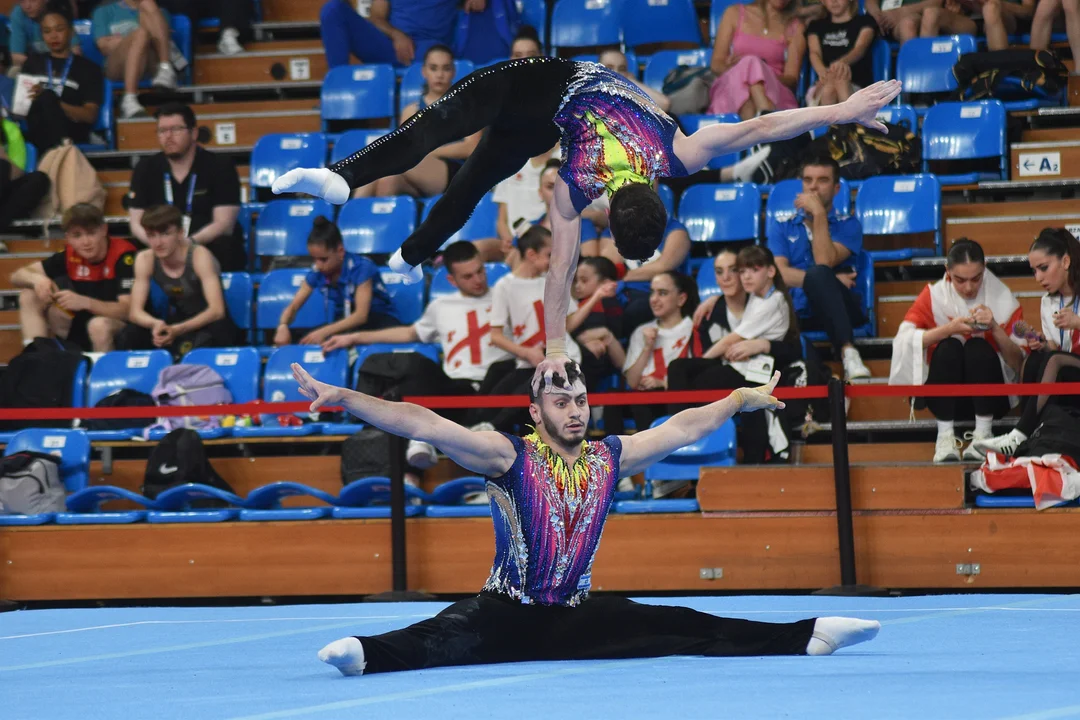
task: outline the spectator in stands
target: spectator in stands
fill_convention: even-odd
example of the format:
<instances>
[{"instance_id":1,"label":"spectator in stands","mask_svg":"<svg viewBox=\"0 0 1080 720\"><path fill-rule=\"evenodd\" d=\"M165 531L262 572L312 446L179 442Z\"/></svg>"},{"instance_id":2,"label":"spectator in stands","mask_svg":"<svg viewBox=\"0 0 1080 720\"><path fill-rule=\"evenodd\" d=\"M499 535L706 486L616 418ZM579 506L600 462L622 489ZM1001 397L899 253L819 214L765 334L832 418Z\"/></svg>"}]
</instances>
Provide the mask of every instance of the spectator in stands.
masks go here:
<instances>
[{"instance_id":1,"label":"spectator in stands","mask_svg":"<svg viewBox=\"0 0 1080 720\"><path fill-rule=\"evenodd\" d=\"M1049 50L1053 30L1056 22L1060 22L1057 16L1062 15L1073 60L1080 59L1080 0L1039 0L1033 14L1031 22L1031 33L1030 48L1038 50ZM1074 67L1073 72L1075 74L1080 71Z\"/></svg>"},{"instance_id":2,"label":"spectator in stands","mask_svg":"<svg viewBox=\"0 0 1080 720\"><path fill-rule=\"evenodd\" d=\"M41 24L48 0L19 0L12 9L9 21L9 49L11 56L12 71L17 73L31 53L45 54L50 52L50 48L45 41ZM69 41L71 49L76 53L80 53L78 40L73 34ZM73 11L66 0L53 0L58 4L65 4L73 14Z\"/></svg>"},{"instance_id":3,"label":"spectator in stands","mask_svg":"<svg viewBox=\"0 0 1080 720\"><path fill-rule=\"evenodd\" d=\"M1003 50L1009 48L1008 35L1028 27L1035 11L1035 0L947 0L944 4L929 6L923 9L920 26L920 37L929 38L953 34L986 35L988 50Z\"/></svg>"},{"instance_id":4,"label":"spectator in stands","mask_svg":"<svg viewBox=\"0 0 1080 720\"><path fill-rule=\"evenodd\" d=\"M236 343L238 333L227 312L217 260L207 248L189 239L184 232L182 214L174 205L158 205L148 209L140 219L150 249L140 251L135 260L135 275L131 298L129 319L132 324L122 333L124 349L166 348L178 359L194 348L228 346ZM146 310L152 280L164 291L167 303L163 317L157 317Z\"/></svg>"},{"instance_id":5,"label":"spectator in stands","mask_svg":"<svg viewBox=\"0 0 1080 720\"><path fill-rule=\"evenodd\" d=\"M123 81L124 93L120 106L121 116L126 119L147 114L136 95L139 81L152 75L152 85L156 88L171 90L177 88L177 74L172 62L170 33L171 17L152 0L117 0L94 9L92 18L93 36L95 43L105 57L105 76L112 81Z\"/></svg>"},{"instance_id":6,"label":"spectator in stands","mask_svg":"<svg viewBox=\"0 0 1080 720\"><path fill-rule=\"evenodd\" d=\"M853 268L857 254L862 251L862 229L857 217L838 215L833 206L833 199L839 190L839 165L830 157L808 159L800 169L803 191L795 199L796 213L790 220L773 224L766 241L775 258L784 282L791 290L791 297L796 311L804 320L803 329L823 328L833 346L835 355L842 361L847 379L866 379L871 375L853 344L853 328L867 322L859 299L853 291L857 274Z\"/></svg>"},{"instance_id":7,"label":"spectator in stands","mask_svg":"<svg viewBox=\"0 0 1080 720\"><path fill-rule=\"evenodd\" d=\"M544 212L539 218L535 219L534 224L544 228L550 232L552 230L551 221L553 211L556 181L562 164L558 158L549 158L541 171L539 182L539 191L541 200L545 208ZM583 212L580 232L581 248L580 253L582 257L597 256L599 249L598 234L595 225L592 221L598 213L592 209L596 202Z\"/></svg>"},{"instance_id":8,"label":"spectator in stands","mask_svg":"<svg viewBox=\"0 0 1080 720\"><path fill-rule=\"evenodd\" d=\"M50 177L41 171L25 172L27 152L24 139L17 123L5 118L0 123L0 231L9 230L15 220L29 218L49 191L51 186ZM6 245L0 251L6 251Z\"/></svg>"},{"instance_id":9,"label":"spectator in stands","mask_svg":"<svg viewBox=\"0 0 1080 720\"><path fill-rule=\"evenodd\" d=\"M220 31L217 46L218 52L225 55L235 55L243 52L242 41L250 37L253 6L251 0L162 0L162 4L174 15L186 15L196 27L200 20L213 18L219 21Z\"/></svg>"},{"instance_id":10,"label":"spectator in stands","mask_svg":"<svg viewBox=\"0 0 1080 720\"><path fill-rule=\"evenodd\" d=\"M806 94L806 106L830 105L847 100L851 93L874 82L872 60L870 49L878 33L877 25L869 15L859 14L856 0L825 0L824 4L829 13L829 17L811 22L806 32L810 63L819 78Z\"/></svg>"},{"instance_id":11,"label":"spectator in stands","mask_svg":"<svg viewBox=\"0 0 1080 720\"><path fill-rule=\"evenodd\" d=\"M902 385L943 384L997 384L1016 381L1024 358L1024 350L1012 338L1014 327L1022 318L1022 311L1011 290L986 268L984 252L977 242L964 238L953 243L946 258L946 273L944 278L924 288L904 318L894 340L889 383ZM934 459L935 464L961 460L953 422L975 416L975 429L971 444L963 453L963 460L981 461L984 455L975 444L992 438L992 420L1008 412L1010 404L1008 397L975 396L970 398L944 397L926 398L925 403L938 420L938 428Z\"/></svg>"},{"instance_id":12,"label":"spectator in stands","mask_svg":"<svg viewBox=\"0 0 1080 720\"><path fill-rule=\"evenodd\" d=\"M1029 349L1033 351L1024 363L1021 374L1024 383L1080 382L1080 243L1066 228L1045 228L1038 236L1029 250L1028 259L1036 279L1046 291L1041 302L1040 314L1041 332L1014 323L1011 336L1023 335ZM1020 398L1022 412L1017 425L1007 434L987 439L981 438L973 443L977 452L994 451L1005 456L1014 456L1020 444L1029 438L1038 426L1043 409L1050 403L1076 407L1080 402L1080 395L1045 396L1041 395Z\"/></svg>"},{"instance_id":13,"label":"spectator in stands","mask_svg":"<svg viewBox=\"0 0 1080 720\"><path fill-rule=\"evenodd\" d=\"M737 113L745 120L767 111L796 108L798 104L794 94L801 69L806 43L801 22L794 16L793 0L756 0L751 6L736 2L724 12L716 37L710 67L717 77L710 89L709 114Z\"/></svg>"},{"instance_id":14,"label":"spectator in stands","mask_svg":"<svg viewBox=\"0 0 1080 720\"><path fill-rule=\"evenodd\" d=\"M699 302L697 286L692 278L678 271L668 271L652 277L651 283L650 304L654 319L635 328L631 335L622 370L628 386L635 390L662 390L668 387L668 367L675 360L689 355L693 342L693 323L691 318ZM657 419L667 413L664 405L635 405L632 410L636 426L640 430L646 429Z\"/></svg>"},{"instance_id":15,"label":"spectator in stands","mask_svg":"<svg viewBox=\"0 0 1080 720\"><path fill-rule=\"evenodd\" d=\"M19 296L19 315L24 344L28 344L36 337L62 337L88 351L107 352L114 349L114 337L124 328L129 312L136 248L126 240L110 237L101 210L87 203L79 203L68 209L61 218L67 247L42 261L35 262L16 271L11 276L12 286L22 289Z\"/></svg>"},{"instance_id":16,"label":"spectator in stands","mask_svg":"<svg viewBox=\"0 0 1080 720\"><path fill-rule=\"evenodd\" d=\"M623 306L616 296L617 284L617 273L615 265L605 257L581 257L575 276L571 294L581 309L588 309L589 313L571 336L582 350L581 370L586 379L587 386L596 388L613 376L619 375L625 361L625 351L621 342L623 335ZM606 406L593 409L603 414L605 432L620 432L623 425L623 407Z\"/></svg>"},{"instance_id":17,"label":"spectator in stands","mask_svg":"<svg viewBox=\"0 0 1080 720\"><path fill-rule=\"evenodd\" d=\"M620 49L608 49L601 52L598 57L599 64L628 79L651 98L657 106L666 112L670 107L671 103L670 99L662 93L643 84L637 77L637 68L630 69L627 56Z\"/></svg>"},{"instance_id":18,"label":"spectator in stands","mask_svg":"<svg viewBox=\"0 0 1080 720\"><path fill-rule=\"evenodd\" d=\"M456 293L437 297L430 302L419 320L412 325L362 331L334 336L323 343L323 351L379 343L440 343L442 350L442 367L424 365L425 372L409 372L398 389L402 396L449 395L485 395L513 366L508 353L490 344L492 297L482 257L472 243L460 241L449 245L442 255L450 283L457 289ZM406 451L409 464L420 469L434 465L436 458L435 449L427 443L410 444ZM480 408L470 414L460 411L441 411L446 417L458 417L463 422L474 427L493 412Z\"/></svg>"},{"instance_id":19,"label":"spectator in stands","mask_svg":"<svg viewBox=\"0 0 1080 720\"><path fill-rule=\"evenodd\" d=\"M942 5L942 0L865 0L865 12L872 17L884 36L891 37L902 44L919 35L923 13L927 8L936 7Z\"/></svg>"},{"instance_id":20,"label":"spectator in stands","mask_svg":"<svg viewBox=\"0 0 1080 720\"><path fill-rule=\"evenodd\" d=\"M282 312L273 343L279 346L293 344L294 334L289 327L299 310L315 291L321 292L331 320L329 324L310 330L299 339L299 344L320 344L332 336L360 328L375 329L400 325L400 321L394 316L390 298L384 286L377 266L367 257L346 252L339 229L328 218L317 216L307 242L308 251L314 263L314 268L305 278L292 301Z\"/></svg>"},{"instance_id":21,"label":"spectator in stands","mask_svg":"<svg viewBox=\"0 0 1080 720\"><path fill-rule=\"evenodd\" d=\"M541 179L548 163L560 149L556 146L546 153L532 158L514 175L498 183L493 190L492 199L498 206L497 229L499 244L495 247L481 248L487 260L506 260L513 267L518 258L514 245L515 235L521 232L522 223L534 223L547 214L548 206L541 185ZM558 166L556 159L555 171L551 173L552 191Z\"/></svg>"},{"instance_id":22,"label":"spectator in stands","mask_svg":"<svg viewBox=\"0 0 1080 720\"><path fill-rule=\"evenodd\" d=\"M157 136L163 152L141 158L133 173L128 205L129 222L132 234L142 242L147 242L147 234L140 221L146 209L161 204L175 205L183 214L185 231L193 242L206 246L216 258L223 271L236 271L245 269L247 261L242 229L237 222L241 204L240 181L234 165L227 157L199 147L195 115L189 106L179 103L167 103L157 112Z\"/></svg>"},{"instance_id":23,"label":"spectator in stands","mask_svg":"<svg viewBox=\"0 0 1080 720\"><path fill-rule=\"evenodd\" d=\"M732 250L722 250L714 259L714 271L723 295L714 295L701 304L694 313L693 322L702 346L709 345L705 352L673 360L668 367L668 390L697 390L730 389L756 386L759 378L784 369L801 359L802 351L793 307L772 253L759 245L742 248L737 256ZM744 463L759 464L772 459L785 459L788 448L787 438L776 416L771 411L768 415L740 426L738 435Z\"/></svg>"},{"instance_id":24,"label":"spectator in stands","mask_svg":"<svg viewBox=\"0 0 1080 720\"><path fill-rule=\"evenodd\" d=\"M536 57L545 55L536 29L529 25L522 25L519 29L511 45L509 59L513 60L531 57Z\"/></svg>"},{"instance_id":25,"label":"spectator in stands","mask_svg":"<svg viewBox=\"0 0 1080 720\"><path fill-rule=\"evenodd\" d=\"M61 0L48 5L41 18L41 27L48 52L44 54L32 53L23 65L22 73L40 80L30 92L32 103L27 118L26 138L36 147L40 155L67 139L76 144L88 143L92 129L97 120L104 94L104 80L101 68L91 61L72 52L73 22L70 6Z\"/></svg>"}]
</instances>

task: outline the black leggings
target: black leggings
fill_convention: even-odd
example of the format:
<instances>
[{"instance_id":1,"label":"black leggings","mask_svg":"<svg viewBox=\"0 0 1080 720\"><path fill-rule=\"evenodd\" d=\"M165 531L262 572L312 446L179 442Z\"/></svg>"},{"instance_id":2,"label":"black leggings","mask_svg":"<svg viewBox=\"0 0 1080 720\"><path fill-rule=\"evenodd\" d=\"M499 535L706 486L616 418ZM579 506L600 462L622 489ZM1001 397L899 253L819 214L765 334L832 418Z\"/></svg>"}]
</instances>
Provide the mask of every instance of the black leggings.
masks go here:
<instances>
[{"instance_id":1,"label":"black leggings","mask_svg":"<svg viewBox=\"0 0 1080 720\"><path fill-rule=\"evenodd\" d=\"M364 186L380 178L397 175L411 169L435 149L483 130L481 141L452 180L424 222L402 245L402 258L414 267L435 254L446 240L463 225L485 194L496 184L518 172L529 159L550 150L560 139L560 131L553 121L573 73L574 63L552 58L532 58L501 63L474 72L453 86L441 99L411 117L402 126L329 168L344 178L352 188Z\"/></svg>"},{"instance_id":2,"label":"black leggings","mask_svg":"<svg viewBox=\"0 0 1080 720\"><path fill-rule=\"evenodd\" d=\"M526 605L499 594L485 592L447 607L435 617L398 630L375 636L358 637L363 646L367 673L425 669L433 667L535 661L643 658L679 655L716 656L804 655L813 632L814 619L785 623L769 623L719 617L682 607L639 604L621 597L591 597L576 607Z\"/></svg>"},{"instance_id":3,"label":"black leggings","mask_svg":"<svg viewBox=\"0 0 1080 720\"><path fill-rule=\"evenodd\" d=\"M686 390L735 389L743 387L753 387L761 383L751 383L736 370L719 359L686 358L673 361L668 368L668 390ZM747 464L760 464L765 462L769 445L767 417L764 412L740 414L738 433L738 443L743 452L743 462ZM690 406L672 407L673 413Z\"/></svg>"},{"instance_id":4,"label":"black leggings","mask_svg":"<svg viewBox=\"0 0 1080 720\"><path fill-rule=\"evenodd\" d=\"M1058 351L1038 351L1030 355L1024 364L1022 382L1029 383L1080 382L1080 357L1068 352ZM1042 395L1021 397L1022 413L1015 428L1029 437L1039 425L1039 417L1046 404L1051 403L1076 407L1080 404L1080 395L1057 395L1051 396Z\"/></svg>"},{"instance_id":5,"label":"black leggings","mask_svg":"<svg viewBox=\"0 0 1080 720\"><path fill-rule=\"evenodd\" d=\"M1004 384L1004 379L998 354L988 342L981 338L970 338L965 343L954 337L950 337L938 343L931 357L926 384ZM969 418L974 415L999 418L1009 411L1008 398L1000 396L994 397L975 396L971 397L942 397L926 398L926 405L938 420L948 421Z\"/></svg>"}]
</instances>

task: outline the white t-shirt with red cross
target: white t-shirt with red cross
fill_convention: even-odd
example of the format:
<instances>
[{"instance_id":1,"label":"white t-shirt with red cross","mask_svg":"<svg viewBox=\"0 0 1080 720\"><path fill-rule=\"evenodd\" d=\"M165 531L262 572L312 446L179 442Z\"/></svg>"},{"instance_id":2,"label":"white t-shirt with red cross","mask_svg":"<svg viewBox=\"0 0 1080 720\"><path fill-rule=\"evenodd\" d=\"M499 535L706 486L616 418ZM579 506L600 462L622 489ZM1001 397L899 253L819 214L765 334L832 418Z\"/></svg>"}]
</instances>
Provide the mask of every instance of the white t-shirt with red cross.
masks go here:
<instances>
[{"instance_id":1,"label":"white t-shirt with red cross","mask_svg":"<svg viewBox=\"0 0 1080 720\"><path fill-rule=\"evenodd\" d=\"M545 163L535 166L530 159L516 174L502 181L495 186L492 197L493 202L506 204L508 225L512 232L519 221L532 223L546 213L547 209L539 194L540 178Z\"/></svg>"},{"instance_id":2,"label":"white t-shirt with red cross","mask_svg":"<svg viewBox=\"0 0 1080 720\"><path fill-rule=\"evenodd\" d=\"M460 292L438 297L429 304L422 316L413 326L420 342L442 344L443 370L448 378L482 382L491 364L511 357L504 351L490 343L491 316L493 295L490 291L479 297L466 296Z\"/></svg>"},{"instance_id":3,"label":"white t-shirt with red cross","mask_svg":"<svg viewBox=\"0 0 1080 720\"><path fill-rule=\"evenodd\" d=\"M493 302L491 321L493 326L502 325L506 334L517 344L526 347L543 345L546 341L543 298L546 281L546 277L523 278L510 274L500 279L493 288ZM566 336L567 353L572 360L581 363L581 349L570 337ZM532 367L527 361L518 358L517 368L522 369ZM577 303L571 298L568 314L577 311Z\"/></svg>"},{"instance_id":4,"label":"white t-shirt with red cross","mask_svg":"<svg viewBox=\"0 0 1080 720\"><path fill-rule=\"evenodd\" d=\"M641 377L654 377L660 380L666 379L668 365L676 359L688 356L693 334L693 322L691 317L685 317L676 325L670 328L660 328L656 320L640 325L632 332L623 368L624 373L637 362L645 348L644 330L651 327L657 329L657 336L648 361Z\"/></svg>"}]
</instances>

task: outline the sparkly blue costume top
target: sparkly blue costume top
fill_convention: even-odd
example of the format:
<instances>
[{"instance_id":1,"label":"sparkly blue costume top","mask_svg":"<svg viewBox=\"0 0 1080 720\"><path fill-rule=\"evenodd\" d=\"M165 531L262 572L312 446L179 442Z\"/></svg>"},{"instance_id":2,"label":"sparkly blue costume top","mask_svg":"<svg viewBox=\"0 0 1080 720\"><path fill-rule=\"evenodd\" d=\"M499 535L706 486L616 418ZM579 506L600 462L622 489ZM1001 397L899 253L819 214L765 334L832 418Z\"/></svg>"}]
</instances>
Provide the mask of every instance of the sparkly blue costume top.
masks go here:
<instances>
[{"instance_id":1,"label":"sparkly blue costume top","mask_svg":"<svg viewBox=\"0 0 1080 720\"><path fill-rule=\"evenodd\" d=\"M483 590L503 594L527 604L575 606L586 598L591 584L591 569L618 479L622 445L618 436L610 436L599 442L583 442L581 457L570 467L534 433L524 438L506 435L518 453L513 465L501 478L488 478L487 485L495 531L496 555L490 575Z\"/></svg>"},{"instance_id":2,"label":"sparkly blue costume top","mask_svg":"<svg viewBox=\"0 0 1080 720\"><path fill-rule=\"evenodd\" d=\"M561 106L554 119L562 132L561 142L563 162L560 174L569 187L575 209L579 212L604 193L611 195L622 186L630 182L651 183L656 177L674 177L687 175L686 170L675 154L672 145L678 127L676 122L666 114L634 83L596 63L577 62Z\"/></svg>"}]
</instances>

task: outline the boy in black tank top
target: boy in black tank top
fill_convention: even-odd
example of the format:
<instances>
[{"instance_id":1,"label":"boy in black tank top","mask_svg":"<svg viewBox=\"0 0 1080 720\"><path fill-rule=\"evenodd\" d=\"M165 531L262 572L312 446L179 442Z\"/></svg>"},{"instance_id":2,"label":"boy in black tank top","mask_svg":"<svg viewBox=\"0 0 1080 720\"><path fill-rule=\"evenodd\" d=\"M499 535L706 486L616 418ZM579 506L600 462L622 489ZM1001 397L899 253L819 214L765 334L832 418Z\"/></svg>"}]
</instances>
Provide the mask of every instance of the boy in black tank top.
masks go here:
<instances>
[{"instance_id":1,"label":"boy in black tank top","mask_svg":"<svg viewBox=\"0 0 1080 720\"><path fill-rule=\"evenodd\" d=\"M183 235L181 212L171 204L148 209L141 220L151 248L139 253L135 261L135 279L132 291L130 320L134 328L125 336L124 349L165 348L178 359L195 347L215 347L231 345L237 341L238 331L227 313L217 260L208 249L191 241ZM163 290L167 300L164 317L157 317L146 309L151 279Z\"/></svg>"}]
</instances>

